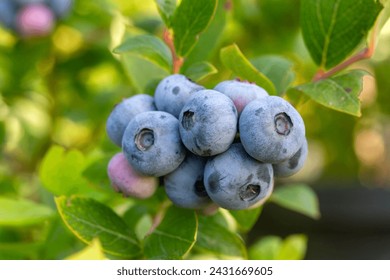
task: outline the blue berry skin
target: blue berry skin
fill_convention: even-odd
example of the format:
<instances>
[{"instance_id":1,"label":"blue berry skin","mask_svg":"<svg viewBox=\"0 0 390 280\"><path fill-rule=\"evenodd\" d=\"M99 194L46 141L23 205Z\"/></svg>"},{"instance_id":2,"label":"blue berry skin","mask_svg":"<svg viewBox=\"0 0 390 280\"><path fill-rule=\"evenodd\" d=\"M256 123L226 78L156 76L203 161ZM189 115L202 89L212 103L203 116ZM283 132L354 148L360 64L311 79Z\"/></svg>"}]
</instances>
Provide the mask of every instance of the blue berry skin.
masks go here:
<instances>
[{"instance_id":1,"label":"blue berry skin","mask_svg":"<svg viewBox=\"0 0 390 280\"><path fill-rule=\"evenodd\" d=\"M259 98L265 97L269 95L264 89L256 85L245 81L235 80L227 80L221 82L214 87L214 90L218 91L225 94L232 100L236 107L238 114L240 115L245 106L253 100Z\"/></svg>"},{"instance_id":2,"label":"blue berry skin","mask_svg":"<svg viewBox=\"0 0 390 280\"><path fill-rule=\"evenodd\" d=\"M44 0L13 0L15 3L21 6L33 4L42 4L46 1Z\"/></svg>"},{"instance_id":3,"label":"blue berry skin","mask_svg":"<svg viewBox=\"0 0 390 280\"><path fill-rule=\"evenodd\" d=\"M264 98L256 99L249 103L242 112L239 122L240 139L245 149L249 155L260 161L274 164L287 160L293 156L303 144L305 140L305 126L302 118L292 105L282 98L277 96L269 96Z\"/></svg>"},{"instance_id":4,"label":"blue berry skin","mask_svg":"<svg viewBox=\"0 0 390 280\"><path fill-rule=\"evenodd\" d=\"M159 111L150 111L136 115L128 125L123 136L122 146L123 152L131 166L142 175L159 177L167 174L175 170L181 163L185 159L186 151L180 139L178 125L178 121L175 117L168 113Z\"/></svg>"},{"instance_id":5,"label":"blue berry skin","mask_svg":"<svg viewBox=\"0 0 390 280\"><path fill-rule=\"evenodd\" d=\"M185 146L193 153L200 156L211 156L219 154L227 150L233 142L237 131L237 120L238 118L237 111L231 99L219 92L214 90L201 90L196 93L184 106L180 114L179 121L180 135Z\"/></svg>"},{"instance_id":6,"label":"blue berry skin","mask_svg":"<svg viewBox=\"0 0 390 280\"><path fill-rule=\"evenodd\" d=\"M185 159L177 169L164 177L164 182L166 193L170 200L176 205L180 207L192 209L202 209L208 206L212 203L205 189L203 181L204 168L206 163L206 158L197 156L193 154L188 153Z\"/></svg>"},{"instance_id":7,"label":"blue berry skin","mask_svg":"<svg viewBox=\"0 0 390 280\"><path fill-rule=\"evenodd\" d=\"M9 29L15 29L15 25L16 9L12 0L1 0L0 3L0 24Z\"/></svg>"},{"instance_id":8,"label":"blue berry skin","mask_svg":"<svg viewBox=\"0 0 390 280\"><path fill-rule=\"evenodd\" d=\"M153 97L146 94L138 94L124 100L120 103L115 106L108 118L106 124L106 130L108 135L112 142L121 147L123 134L128 124L134 117L140 113L150 111L156 111Z\"/></svg>"},{"instance_id":9,"label":"blue berry skin","mask_svg":"<svg viewBox=\"0 0 390 280\"><path fill-rule=\"evenodd\" d=\"M58 18L62 18L67 16L71 9L72 8L73 2L72 0L46 0L48 4L49 5L56 16Z\"/></svg>"},{"instance_id":10,"label":"blue berry skin","mask_svg":"<svg viewBox=\"0 0 390 280\"><path fill-rule=\"evenodd\" d=\"M231 210L237 210L246 209L254 206L258 206L268 198L272 192L273 188L274 180L272 165L267 163L260 162L254 159L247 154L240 143L235 143L225 152L209 160L206 165L204 173L204 182L207 192L212 200L218 205L223 208Z\"/></svg>"},{"instance_id":11,"label":"blue berry skin","mask_svg":"<svg viewBox=\"0 0 390 280\"><path fill-rule=\"evenodd\" d=\"M184 105L188 100L194 92L204 89L204 87L197 84L193 82L183 75L179 74L173 74L163 79L158 85L155 91L154 95L156 106L158 110L167 112L178 118L181 110Z\"/></svg>"},{"instance_id":12,"label":"blue berry skin","mask_svg":"<svg viewBox=\"0 0 390 280\"><path fill-rule=\"evenodd\" d=\"M290 158L282 162L273 165L274 172L274 176L279 178L283 178L291 176L295 174L299 171L301 170L305 163L308 153L308 146L306 138L304 142L304 143L300 149Z\"/></svg>"}]
</instances>

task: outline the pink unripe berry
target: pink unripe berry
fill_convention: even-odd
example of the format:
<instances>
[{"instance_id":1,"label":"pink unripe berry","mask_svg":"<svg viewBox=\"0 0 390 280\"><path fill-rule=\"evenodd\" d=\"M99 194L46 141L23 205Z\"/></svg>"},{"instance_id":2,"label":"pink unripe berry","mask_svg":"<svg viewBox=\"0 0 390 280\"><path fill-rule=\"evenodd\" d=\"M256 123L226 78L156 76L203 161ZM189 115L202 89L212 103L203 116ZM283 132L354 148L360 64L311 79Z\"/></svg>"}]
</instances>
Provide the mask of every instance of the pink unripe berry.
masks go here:
<instances>
[{"instance_id":1,"label":"pink unripe berry","mask_svg":"<svg viewBox=\"0 0 390 280\"><path fill-rule=\"evenodd\" d=\"M153 195L158 185L158 180L154 177L143 176L135 172L131 166L126 159L123 153L118 153L112 157L108 165L108 175L110 179L112 186L115 191L123 193L124 196L129 196L137 198L144 199L149 197Z\"/></svg>"},{"instance_id":2,"label":"pink unripe berry","mask_svg":"<svg viewBox=\"0 0 390 280\"><path fill-rule=\"evenodd\" d=\"M21 35L28 37L38 37L47 35L53 30L55 20L53 12L44 4L31 4L27 5L20 10L17 17L17 27Z\"/></svg>"}]
</instances>

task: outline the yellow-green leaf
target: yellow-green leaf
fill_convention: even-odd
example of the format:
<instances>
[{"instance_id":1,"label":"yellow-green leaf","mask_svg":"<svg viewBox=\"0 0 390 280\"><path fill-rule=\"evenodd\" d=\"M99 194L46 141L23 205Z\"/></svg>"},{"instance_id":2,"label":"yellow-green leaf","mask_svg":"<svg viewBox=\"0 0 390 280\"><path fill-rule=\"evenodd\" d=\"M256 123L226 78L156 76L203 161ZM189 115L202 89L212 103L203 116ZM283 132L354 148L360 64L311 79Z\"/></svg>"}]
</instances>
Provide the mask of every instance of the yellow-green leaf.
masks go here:
<instances>
[{"instance_id":1,"label":"yellow-green leaf","mask_svg":"<svg viewBox=\"0 0 390 280\"><path fill-rule=\"evenodd\" d=\"M172 20L172 28L174 32L174 43L177 54L184 57L189 53L196 43L201 32L205 30L212 19L215 13L217 5L217 0L182 0L180 4L176 10Z\"/></svg>"},{"instance_id":2,"label":"yellow-green leaf","mask_svg":"<svg viewBox=\"0 0 390 280\"><path fill-rule=\"evenodd\" d=\"M288 185L281 187L276 188L270 198L270 202L271 201L283 207L300 213L317 220L320 216L319 206L318 199L316 194L309 186L302 184L295 184L293 185Z\"/></svg>"},{"instance_id":3,"label":"yellow-green leaf","mask_svg":"<svg viewBox=\"0 0 390 280\"><path fill-rule=\"evenodd\" d=\"M98 238L105 253L117 256L130 259L139 257L141 253L141 247L133 232L128 228L126 224L112 209L105 205L90 198L76 197L68 197L62 196L55 199L58 210L64 222L67 226L79 239L90 245L94 239Z\"/></svg>"},{"instance_id":4,"label":"yellow-green leaf","mask_svg":"<svg viewBox=\"0 0 390 280\"><path fill-rule=\"evenodd\" d=\"M360 117L361 115L361 106L359 96L363 88L363 77L369 74L365 71L361 70L352 70L352 71L326 79L304 84L291 89L291 91L299 91L314 101L328 108L355 116Z\"/></svg>"},{"instance_id":5,"label":"yellow-green leaf","mask_svg":"<svg viewBox=\"0 0 390 280\"><path fill-rule=\"evenodd\" d=\"M189 78L192 80L196 82L201 80L209 76L210 75L217 73L218 71L211 63L203 61L203 62L194 63L194 64L187 68L184 74Z\"/></svg>"},{"instance_id":6,"label":"yellow-green leaf","mask_svg":"<svg viewBox=\"0 0 390 280\"><path fill-rule=\"evenodd\" d=\"M89 245L80 251L76 253L75 253L65 259L69 260L103 260L107 259L107 258L102 251L102 248L100 243L98 239L94 239Z\"/></svg>"},{"instance_id":7,"label":"yellow-green leaf","mask_svg":"<svg viewBox=\"0 0 390 280\"><path fill-rule=\"evenodd\" d=\"M141 35L132 36L127 38L117 47L113 51L114 53L121 54L132 54L147 60L166 70L166 71L170 71L172 67L172 56L170 51L168 47L162 40L157 37L152 35L145 34Z\"/></svg>"},{"instance_id":8,"label":"yellow-green leaf","mask_svg":"<svg viewBox=\"0 0 390 280\"><path fill-rule=\"evenodd\" d=\"M48 220L54 216L55 212L50 208L44 205L39 204L32 201L27 200L23 199L15 199L3 197L0 197L0 226L26 226L38 224Z\"/></svg>"},{"instance_id":9,"label":"yellow-green leaf","mask_svg":"<svg viewBox=\"0 0 390 280\"><path fill-rule=\"evenodd\" d=\"M226 68L230 69L235 75L244 80L255 83L259 86L263 88L270 94L276 94L276 89L272 82L263 74L254 67L243 54L240 50L237 45L233 44L222 49L220 55L222 61Z\"/></svg>"}]
</instances>

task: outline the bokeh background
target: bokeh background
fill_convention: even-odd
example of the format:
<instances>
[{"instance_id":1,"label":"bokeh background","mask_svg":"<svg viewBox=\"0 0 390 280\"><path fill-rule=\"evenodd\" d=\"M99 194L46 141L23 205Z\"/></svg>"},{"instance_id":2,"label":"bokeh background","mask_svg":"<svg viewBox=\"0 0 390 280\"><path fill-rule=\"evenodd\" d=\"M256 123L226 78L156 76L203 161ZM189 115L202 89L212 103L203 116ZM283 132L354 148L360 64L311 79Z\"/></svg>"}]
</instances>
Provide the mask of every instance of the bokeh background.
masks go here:
<instances>
[{"instance_id":1,"label":"bokeh background","mask_svg":"<svg viewBox=\"0 0 390 280\"><path fill-rule=\"evenodd\" d=\"M108 160L118 149L109 141L105 132L105 122L114 105L124 98L140 92L140 81L128 75L118 57L111 52L125 34L151 33L161 37L164 27L153 0L134 1L114 0L77 1L68 17L58 22L54 31L48 37L36 39L24 39L0 26L0 195L15 198L23 198L43 203L55 209L52 195L43 187L39 174L40 165L46 153L53 144L80 151L87 159L101 159L85 175L108 191L110 187L105 171ZM377 45L373 58L354 64L354 68L364 69L373 75L364 77L364 89L361 95L362 117L354 117L328 109L309 101L297 107L305 120L309 149L309 157L303 170L286 181L308 183L318 195L322 217L316 221L272 205L266 206L256 225L247 237L250 244L265 235L287 236L298 232L308 235L306 259L390 259L390 58L390 23L386 23L377 38ZM219 72L200 82L207 87L212 87L222 80L233 78L220 62L218 50L225 45L236 43L248 58L269 54L282 56L291 61L296 85L310 81L317 70L306 49L300 32L298 0L235 0L225 2L225 9L223 29L215 39L218 45L206 55ZM0 225L0 259L62 259L82 248L83 244L67 230L58 215L49 224L12 227Z\"/></svg>"}]
</instances>

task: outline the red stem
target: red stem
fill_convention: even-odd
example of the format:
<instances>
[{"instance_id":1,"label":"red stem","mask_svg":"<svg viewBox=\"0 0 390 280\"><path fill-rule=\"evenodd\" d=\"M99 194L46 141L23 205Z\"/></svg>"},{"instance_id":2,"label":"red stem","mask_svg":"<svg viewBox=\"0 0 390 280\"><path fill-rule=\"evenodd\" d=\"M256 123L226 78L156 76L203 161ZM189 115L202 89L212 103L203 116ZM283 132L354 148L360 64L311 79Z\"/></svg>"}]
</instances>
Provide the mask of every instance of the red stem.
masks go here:
<instances>
[{"instance_id":1,"label":"red stem","mask_svg":"<svg viewBox=\"0 0 390 280\"><path fill-rule=\"evenodd\" d=\"M169 206L171 204L170 201L164 201L160 206L157 212L152 221L152 224L146 235L148 235L152 234L155 229L159 226L165 216L166 210Z\"/></svg>"},{"instance_id":2,"label":"red stem","mask_svg":"<svg viewBox=\"0 0 390 280\"><path fill-rule=\"evenodd\" d=\"M172 72L175 74L179 73L182 65L183 65L184 61L184 59L183 58L178 56L175 49L172 36L168 29L165 29L163 33L163 39L169 48L172 54L173 63L172 68Z\"/></svg>"}]
</instances>

